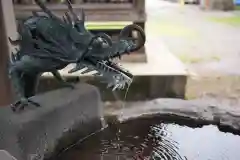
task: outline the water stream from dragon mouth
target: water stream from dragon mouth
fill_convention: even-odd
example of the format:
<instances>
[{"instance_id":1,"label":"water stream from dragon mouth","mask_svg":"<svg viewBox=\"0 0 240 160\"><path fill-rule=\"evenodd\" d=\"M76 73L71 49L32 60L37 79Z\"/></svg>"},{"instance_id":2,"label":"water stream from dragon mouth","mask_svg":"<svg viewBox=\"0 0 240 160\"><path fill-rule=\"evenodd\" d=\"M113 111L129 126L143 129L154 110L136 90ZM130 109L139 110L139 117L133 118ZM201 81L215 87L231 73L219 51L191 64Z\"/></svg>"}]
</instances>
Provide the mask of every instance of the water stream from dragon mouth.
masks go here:
<instances>
[{"instance_id":1,"label":"water stream from dragon mouth","mask_svg":"<svg viewBox=\"0 0 240 160\"><path fill-rule=\"evenodd\" d=\"M124 113L123 110L124 112L125 107L125 103L127 96L128 93L131 85L128 85L124 95L123 100L121 100L121 99L118 94L118 92L117 94L114 90L113 93L114 97L116 100L116 102L120 102L121 107L121 111L120 116L122 117Z\"/></svg>"},{"instance_id":2,"label":"water stream from dragon mouth","mask_svg":"<svg viewBox=\"0 0 240 160\"><path fill-rule=\"evenodd\" d=\"M121 100L115 91L114 90L113 94L115 98L116 99L122 103L120 103L121 107L121 111L120 116L123 116L124 112L123 112L125 108L125 101L127 97L128 92L130 87L130 85L128 85L128 86L125 93L122 102ZM121 129L119 127L116 133L118 135L122 134L121 133ZM117 146L120 150L121 147L119 143ZM117 140L120 141L120 137L118 136L117 135ZM118 156L116 160L120 160ZM101 160L104 160L102 155L101 158L102 156Z\"/></svg>"}]
</instances>

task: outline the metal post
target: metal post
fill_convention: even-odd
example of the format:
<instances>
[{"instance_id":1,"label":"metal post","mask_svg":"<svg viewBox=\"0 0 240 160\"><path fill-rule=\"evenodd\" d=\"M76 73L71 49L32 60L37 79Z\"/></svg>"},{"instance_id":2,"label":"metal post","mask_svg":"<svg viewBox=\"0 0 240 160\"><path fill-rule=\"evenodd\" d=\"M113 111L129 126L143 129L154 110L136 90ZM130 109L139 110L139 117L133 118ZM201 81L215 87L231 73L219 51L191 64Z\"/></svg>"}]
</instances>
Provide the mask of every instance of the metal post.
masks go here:
<instances>
[{"instance_id":1,"label":"metal post","mask_svg":"<svg viewBox=\"0 0 240 160\"><path fill-rule=\"evenodd\" d=\"M8 76L8 72L7 67L10 50L10 46L8 40L8 36L13 36L14 39L14 30L16 35L16 29L15 16L14 16L12 0L0 0L0 106L4 106L9 104L13 100L13 96L10 83Z\"/></svg>"}]
</instances>

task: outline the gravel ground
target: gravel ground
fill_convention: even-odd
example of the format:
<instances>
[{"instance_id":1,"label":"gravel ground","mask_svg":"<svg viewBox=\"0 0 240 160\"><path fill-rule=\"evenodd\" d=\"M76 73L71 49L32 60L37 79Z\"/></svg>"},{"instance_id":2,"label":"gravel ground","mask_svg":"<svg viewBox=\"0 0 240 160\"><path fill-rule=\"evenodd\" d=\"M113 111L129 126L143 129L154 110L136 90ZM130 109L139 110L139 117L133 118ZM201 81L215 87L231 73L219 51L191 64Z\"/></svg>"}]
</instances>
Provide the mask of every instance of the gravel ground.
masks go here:
<instances>
[{"instance_id":1,"label":"gravel ground","mask_svg":"<svg viewBox=\"0 0 240 160\"><path fill-rule=\"evenodd\" d=\"M187 87L187 93L186 97L190 99L199 98L208 98L216 101L225 100L231 103L240 103L240 68L240 45L236 42L240 42L240 19L236 16L240 16L240 12L238 11L225 12L217 11L203 11L198 6L190 5L181 6L180 4L161 0L146 0L146 8L148 16L148 26L151 31L152 36L157 36L163 40L170 50L174 54L186 64L189 70L190 74ZM228 18L233 19L232 17L236 17L237 20L227 21L222 21Z\"/></svg>"}]
</instances>

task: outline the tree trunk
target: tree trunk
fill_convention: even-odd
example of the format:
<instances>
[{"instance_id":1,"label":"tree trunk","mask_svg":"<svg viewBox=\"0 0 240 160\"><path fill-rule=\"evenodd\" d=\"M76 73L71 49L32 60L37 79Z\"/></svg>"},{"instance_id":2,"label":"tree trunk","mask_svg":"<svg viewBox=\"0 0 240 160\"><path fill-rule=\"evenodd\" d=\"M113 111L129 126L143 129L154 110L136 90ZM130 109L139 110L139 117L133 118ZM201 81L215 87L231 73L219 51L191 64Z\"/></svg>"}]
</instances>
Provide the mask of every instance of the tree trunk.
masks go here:
<instances>
[{"instance_id":1,"label":"tree trunk","mask_svg":"<svg viewBox=\"0 0 240 160\"><path fill-rule=\"evenodd\" d=\"M234 1L232 0L201 0L201 8L205 9L214 10L224 10L222 11L234 10Z\"/></svg>"}]
</instances>

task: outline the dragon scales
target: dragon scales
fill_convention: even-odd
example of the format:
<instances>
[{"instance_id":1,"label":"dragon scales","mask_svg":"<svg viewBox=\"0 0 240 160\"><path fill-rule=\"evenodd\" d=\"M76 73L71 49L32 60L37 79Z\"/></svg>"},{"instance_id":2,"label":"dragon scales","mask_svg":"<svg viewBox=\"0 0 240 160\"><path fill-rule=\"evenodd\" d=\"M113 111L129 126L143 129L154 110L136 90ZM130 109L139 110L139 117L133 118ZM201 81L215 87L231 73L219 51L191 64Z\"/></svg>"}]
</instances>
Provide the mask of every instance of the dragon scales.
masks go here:
<instances>
[{"instance_id":1,"label":"dragon scales","mask_svg":"<svg viewBox=\"0 0 240 160\"><path fill-rule=\"evenodd\" d=\"M30 104L37 106L41 105L29 99L31 97L35 95L39 77L45 72L51 72L56 79L65 86L73 88L75 87L71 84L65 82L58 71L73 63L76 66L68 72L72 73L87 67L87 71L96 71L98 72L94 75L103 77L107 83L113 90L120 89L124 89L126 85L130 85L132 82L133 75L128 71L113 62L113 59L118 58L125 54L129 54L140 49L145 43L145 34L142 28L134 24L129 25L124 27L120 33L118 40L114 41L107 34L103 33L93 34L85 28L85 14L83 9L81 9L81 14L77 14L73 9L69 0L67 2L68 10L62 18L55 15L39 0L35 0L36 4L41 8L45 15L41 15L37 12L33 12L33 15L18 23L18 29L19 37L15 40L9 38L10 44L20 46L16 53L11 54L9 70L9 76L11 80L18 97L18 99L12 106L13 111L22 109ZM134 30L138 32L140 36L136 38L129 37L130 33Z\"/></svg>"}]
</instances>

